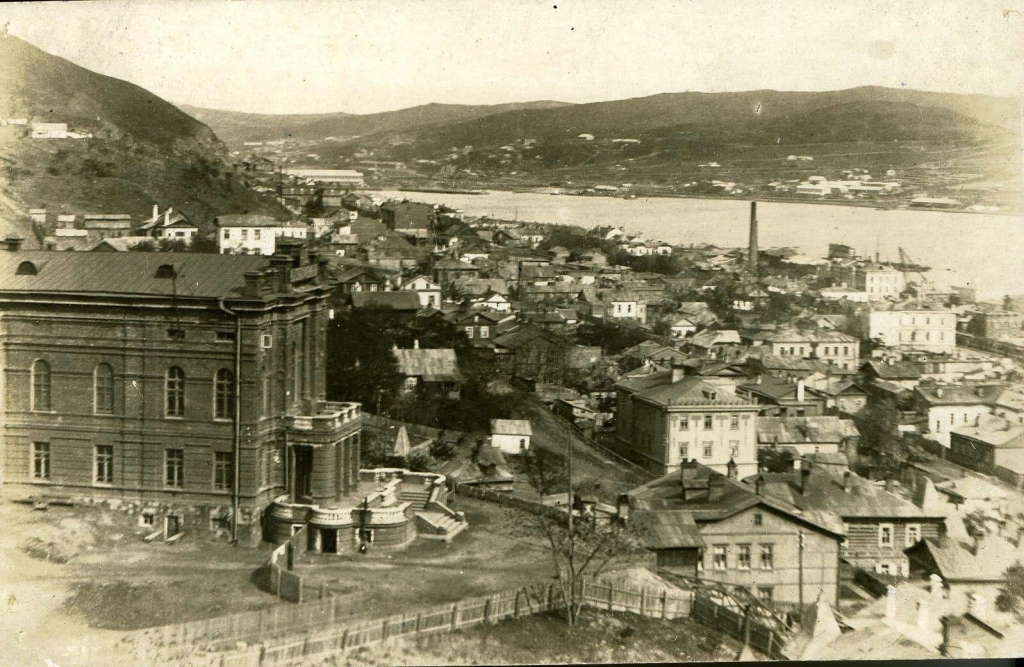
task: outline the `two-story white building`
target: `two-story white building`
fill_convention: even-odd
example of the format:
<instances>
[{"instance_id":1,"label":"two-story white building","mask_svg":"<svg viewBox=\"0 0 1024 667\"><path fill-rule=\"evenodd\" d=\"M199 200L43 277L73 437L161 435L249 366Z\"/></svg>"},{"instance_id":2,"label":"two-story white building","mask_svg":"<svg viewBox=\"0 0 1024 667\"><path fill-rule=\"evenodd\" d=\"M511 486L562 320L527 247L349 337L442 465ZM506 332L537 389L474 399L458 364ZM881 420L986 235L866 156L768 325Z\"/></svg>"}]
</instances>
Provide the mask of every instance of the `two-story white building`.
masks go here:
<instances>
[{"instance_id":1,"label":"two-story white building","mask_svg":"<svg viewBox=\"0 0 1024 667\"><path fill-rule=\"evenodd\" d=\"M412 291L416 293L423 307L427 307L440 308L441 300L441 288L439 284L423 276L416 276L402 285L400 289L407 291Z\"/></svg>"},{"instance_id":2,"label":"two-story white building","mask_svg":"<svg viewBox=\"0 0 1024 667\"><path fill-rule=\"evenodd\" d=\"M878 339L887 347L919 350L934 352L954 352L956 347L956 329L957 317L954 312L936 308L901 307L893 303L892 307L875 309L867 314L866 336L871 340Z\"/></svg>"},{"instance_id":3,"label":"two-story white building","mask_svg":"<svg viewBox=\"0 0 1024 667\"><path fill-rule=\"evenodd\" d=\"M220 254L250 254L273 255L276 251L276 238L283 237L306 239L309 230L304 223L279 221L270 216L255 214L229 214L215 217Z\"/></svg>"},{"instance_id":4,"label":"two-story white building","mask_svg":"<svg viewBox=\"0 0 1024 667\"><path fill-rule=\"evenodd\" d=\"M753 400L739 397L727 387L714 384L698 376L687 376L682 368L676 367L672 370L624 380L617 385L616 436L626 442L650 470L658 474L664 474L678 470L682 462L694 460L724 475L733 463L740 477L756 474L758 469L756 424L759 407Z\"/></svg>"}]
</instances>

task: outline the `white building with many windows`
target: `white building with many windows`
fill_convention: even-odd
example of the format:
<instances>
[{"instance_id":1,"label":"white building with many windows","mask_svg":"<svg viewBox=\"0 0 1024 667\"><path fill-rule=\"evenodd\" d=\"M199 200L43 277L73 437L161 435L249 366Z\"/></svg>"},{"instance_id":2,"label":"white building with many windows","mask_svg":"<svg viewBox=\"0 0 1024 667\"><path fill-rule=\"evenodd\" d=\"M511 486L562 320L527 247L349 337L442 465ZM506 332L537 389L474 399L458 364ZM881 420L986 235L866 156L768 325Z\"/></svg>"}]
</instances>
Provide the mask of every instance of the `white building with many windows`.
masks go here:
<instances>
[{"instance_id":1,"label":"white building with many windows","mask_svg":"<svg viewBox=\"0 0 1024 667\"><path fill-rule=\"evenodd\" d=\"M956 329L957 317L955 313L947 310L918 307L904 307L894 304L889 308L871 310L866 317L866 336L872 340L877 339L890 348L901 348L935 352L953 352L956 346Z\"/></svg>"},{"instance_id":2,"label":"white building with many windows","mask_svg":"<svg viewBox=\"0 0 1024 667\"><path fill-rule=\"evenodd\" d=\"M220 254L250 254L273 255L276 251L276 238L283 237L306 239L308 232L307 225L296 222L281 222L269 216L254 214L232 214L218 216L215 220Z\"/></svg>"}]
</instances>

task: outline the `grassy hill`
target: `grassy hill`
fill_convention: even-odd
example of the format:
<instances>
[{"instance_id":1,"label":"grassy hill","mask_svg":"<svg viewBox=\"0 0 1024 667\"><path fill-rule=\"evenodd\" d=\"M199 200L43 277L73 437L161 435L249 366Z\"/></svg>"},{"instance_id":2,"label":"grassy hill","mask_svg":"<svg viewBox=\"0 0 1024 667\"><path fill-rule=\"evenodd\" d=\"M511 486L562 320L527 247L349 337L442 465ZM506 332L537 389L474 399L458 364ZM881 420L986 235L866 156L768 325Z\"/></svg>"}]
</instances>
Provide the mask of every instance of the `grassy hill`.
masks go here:
<instances>
[{"instance_id":1,"label":"grassy hill","mask_svg":"<svg viewBox=\"0 0 1024 667\"><path fill-rule=\"evenodd\" d=\"M72 129L93 133L93 139L32 140L24 126L0 126L0 231L26 236L25 209L39 207L65 212L126 212L141 220L150 214L153 203L182 210L207 230L215 214L226 212L256 211L274 214L284 214L275 202L243 187L225 160L226 148L208 127L157 96L133 84L86 70L64 59L48 54L16 37L0 38L0 118L26 118L36 122L64 122Z\"/></svg>"},{"instance_id":2,"label":"grassy hill","mask_svg":"<svg viewBox=\"0 0 1024 667\"><path fill-rule=\"evenodd\" d=\"M384 132L401 132L420 127L450 124L517 110L556 108L567 105L554 101L537 101L537 102L483 105L428 104L394 111L360 115L343 113L282 115L258 114L207 109L180 104L182 110L211 127L222 140L233 145L246 141L263 141L290 138L304 140L316 140L331 137L346 137L361 136Z\"/></svg>"}]
</instances>

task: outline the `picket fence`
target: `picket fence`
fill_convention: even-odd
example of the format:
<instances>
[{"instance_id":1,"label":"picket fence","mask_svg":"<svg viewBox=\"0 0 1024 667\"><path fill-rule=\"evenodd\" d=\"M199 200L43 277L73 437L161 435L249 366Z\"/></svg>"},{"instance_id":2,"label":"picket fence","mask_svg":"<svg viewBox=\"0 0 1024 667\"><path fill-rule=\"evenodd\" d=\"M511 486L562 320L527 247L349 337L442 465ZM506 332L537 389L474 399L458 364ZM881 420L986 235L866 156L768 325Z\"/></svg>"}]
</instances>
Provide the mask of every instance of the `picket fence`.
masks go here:
<instances>
[{"instance_id":1,"label":"picket fence","mask_svg":"<svg viewBox=\"0 0 1024 667\"><path fill-rule=\"evenodd\" d=\"M346 601L336 598L187 624L150 629L137 634L132 642L140 657L148 664L185 664L200 667L278 667L299 663L307 659L363 646L371 646L396 639L451 632L484 623L491 623L564 608L564 597L560 587L552 584L526 587L448 604L432 606L385 618L347 622ZM584 581L579 594L585 605L592 608L631 613L668 620L690 616L694 600L691 592L675 595L653 589Z\"/></svg>"}]
</instances>

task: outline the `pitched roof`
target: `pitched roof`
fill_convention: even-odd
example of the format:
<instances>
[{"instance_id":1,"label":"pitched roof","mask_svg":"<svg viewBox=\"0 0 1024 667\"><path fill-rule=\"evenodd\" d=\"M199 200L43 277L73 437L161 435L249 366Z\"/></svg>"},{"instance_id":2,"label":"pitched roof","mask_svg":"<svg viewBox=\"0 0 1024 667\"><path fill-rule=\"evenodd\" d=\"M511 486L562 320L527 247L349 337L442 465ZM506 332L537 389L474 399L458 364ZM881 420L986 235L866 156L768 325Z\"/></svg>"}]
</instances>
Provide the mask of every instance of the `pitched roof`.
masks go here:
<instances>
[{"instance_id":1,"label":"pitched roof","mask_svg":"<svg viewBox=\"0 0 1024 667\"><path fill-rule=\"evenodd\" d=\"M1001 582L1005 580L1005 571L1016 563L1024 561L1024 551L1015 547L1004 538L987 534L979 544L977 556L972 551L972 544L948 537L936 539L926 538L911 550L916 551L928 551L941 577L949 582Z\"/></svg>"},{"instance_id":2,"label":"pitched roof","mask_svg":"<svg viewBox=\"0 0 1024 667\"><path fill-rule=\"evenodd\" d=\"M890 493L859 476L849 472L849 491L843 491L844 479L821 468L815 467L807 471L799 470L788 473L761 473L763 494L788 502L803 510L830 510L845 518L877 519L894 518L941 518L942 514L926 513L910 502ZM752 485L757 475L744 480Z\"/></svg>"},{"instance_id":3,"label":"pitched roof","mask_svg":"<svg viewBox=\"0 0 1024 667\"><path fill-rule=\"evenodd\" d=\"M833 416L818 416L816 417L759 417L756 426L758 442L766 444L840 443L846 438L859 436L859 432L852 421Z\"/></svg>"},{"instance_id":4,"label":"pitched roof","mask_svg":"<svg viewBox=\"0 0 1024 667\"><path fill-rule=\"evenodd\" d=\"M732 344L741 345L741 340L738 332L734 330L719 330L715 331L709 330L696 334L690 341L691 345L699 347L709 348L715 345Z\"/></svg>"},{"instance_id":5,"label":"pitched roof","mask_svg":"<svg viewBox=\"0 0 1024 667\"><path fill-rule=\"evenodd\" d=\"M418 377L427 382L433 382L456 381L462 379L454 349L447 348L437 349L420 348L416 349L396 349L392 351L398 364L399 373L408 377Z\"/></svg>"},{"instance_id":6,"label":"pitched roof","mask_svg":"<svg viewBox=\"0 0 1024 667\"><path fill-rule=\"evenodd\" d=\"M996 401L1004 389L1004 385L955 385L923 384L916 387L915 392L927 405L987 405Z\"/></svg>"},{"instance_id":7,"label":"pitched roof","mask_svg":"<svg viewBox=\"0 0 1024 667\"><path fill-rule=\"evenodd\" d=\"M267 215L257 214L224 214L215 217L215 224L219 227L304 227L307 225L300 223L294 223L279 221L272 217Z\"/></svg>"},{"instance_id":8,"label":"pitched roof","mask_svg":"<svg viewBox=\"0 0 1024 667\"><path fill-rule=\"evenodd\" d=\"M845 534L842 522L837 515L829 512L802 512L795 506L780 499L758 494L750 486L728 478L699 464L692 464L693 468L686 480L687 498L683 499L683 484L681 472L670 473L636 488L629 492L630 504L636 511L662 514L665 518L659 518L658 523L675 524L683 539L692 539L687 525L691 522L699 523L720 521L750 508L760 506L772 509L791 520L837 536ZM713 500L709 490L711 484L717 485L718 493ZM656 531L656 537L666 538L671 536L665 531Z\"/></svg>"},{"instance_id":9,"label":"pitched roof","mask_svg":"<svg viewBox=\"0 0 1024 667\"><path fill-rule=\"evenodd\" d=\"M697 377L687 376L674 383L672 381L672 371L621 382L617 385L634 390L636 397L664 407L677 406L752 406L756 404L743 399ZM639 385L645 388L634 389Z\"/></svg>"},{"instance_id":10,"label":"pitched roof","mask_svg":"<svg viewBox=\"0 0 1024 667\"><path fill-rule=\"evenodd\" d=\"M1024 447L1024 425L1011 422L998 416L986 414L978 417L977 424L966 424L953 429L952 433L998 447Z\"/></svg>"},{"instance_id":11,"label":"pitched roof","mask_svg":"<svg viewBox=\"0 0 1024 667\"><path fill-rule=\"evenodd\" d=\"M192 253L101 253L41 251L0 252L0 293L32 293L49 292L85 294L166 296L212 298L241 295L245 284L244 273L269 268L269 257L253 255L223 255ZM156 277L157 268L162 265L173 265L175 280ZM24 262L31 262L36 270L35 275L17 275L18 267Z\"/></svg>"},{"instance_id":12,"label":"pitched roof","mask_svg":"<svg viewBox=\"0 0 1024 667\"><path fill-rule=\"evenodd\" d=\"M352 305L357 308L390 308L394 310L417 311L421 309L419 298L415 291L391 291L375 292L361 291L350 294Z\"/></svg>"},{"instance_id":13,"label":"pitched roof","mask_svg":"<svg viewBox=\"0 0 1024 667\"><path fill-rule=\"evenodd\" d=\"M523 436L528 436L532 435L532 428L529 420L507 419L491 419L490 424L492 434Z\"/></svg>"}]
</instances>

